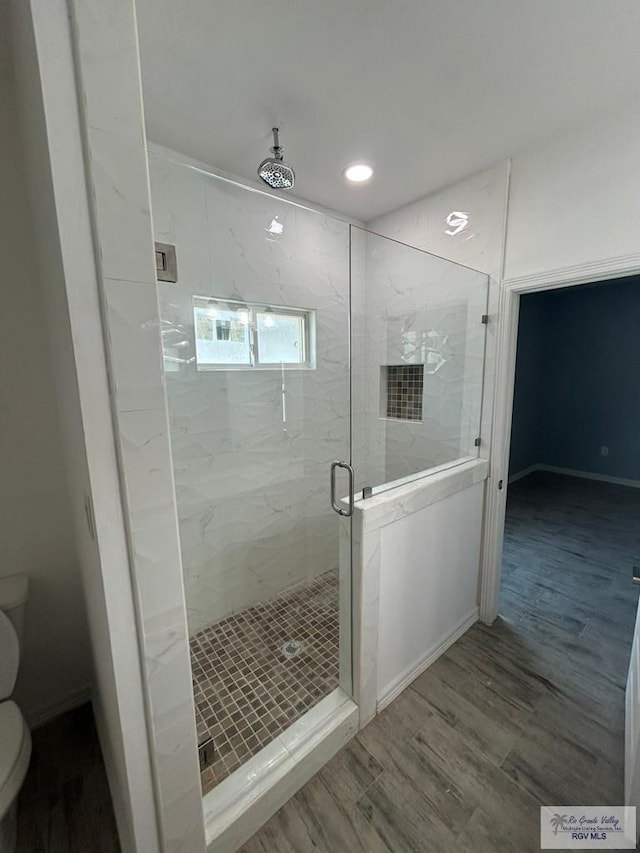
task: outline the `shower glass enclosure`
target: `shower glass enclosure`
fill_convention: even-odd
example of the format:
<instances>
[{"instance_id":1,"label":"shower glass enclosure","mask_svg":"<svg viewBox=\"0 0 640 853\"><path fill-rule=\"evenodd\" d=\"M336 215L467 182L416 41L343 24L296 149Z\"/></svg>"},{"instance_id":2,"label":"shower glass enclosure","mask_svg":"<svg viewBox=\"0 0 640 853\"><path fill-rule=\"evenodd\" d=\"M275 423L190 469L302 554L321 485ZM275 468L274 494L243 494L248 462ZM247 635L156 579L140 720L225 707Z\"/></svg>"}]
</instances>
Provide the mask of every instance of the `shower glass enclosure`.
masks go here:
<instances>
[{"instance_id":1,"label":"shower glass enclosure","mask_svg":"<svg viewBox=\"0 0 640 853\"><path fill-rule=\"evenodd\" d=\"M349 463L355 460L357 489L370 485L376 491L477 455L482 385L487 279L483 275L371 233L282 198L241 185L151 152L150 170L155 240L176 246L177 281L158 284L170 426L199 741L214 743L201 777L207 793L338 687L351 694L351 585Z\"/></svg>"},{"instance_id":2,"label":"shower glass enclosure","mask_svg":"<svg viewBox=\"0 0 640 853\"><path fill-rule=\"evenodd\" d=\"M337 614L350 612L349 601L339 606L339 571L350 579L349 560L339 566L339 519L329 503L331 462L350 463L349 228L347 223L153 155L150 162L155 239L177 246L177 281L158 283L167 391L199 740L213 739L214 762L203 771L203 788L208 790L252 756L338 686L350 692L350 627ZM338 494L348 490L346 473L336 471ZM342 596L349 596L350 583L342 583Z\"/></svg>"}]
</instances>

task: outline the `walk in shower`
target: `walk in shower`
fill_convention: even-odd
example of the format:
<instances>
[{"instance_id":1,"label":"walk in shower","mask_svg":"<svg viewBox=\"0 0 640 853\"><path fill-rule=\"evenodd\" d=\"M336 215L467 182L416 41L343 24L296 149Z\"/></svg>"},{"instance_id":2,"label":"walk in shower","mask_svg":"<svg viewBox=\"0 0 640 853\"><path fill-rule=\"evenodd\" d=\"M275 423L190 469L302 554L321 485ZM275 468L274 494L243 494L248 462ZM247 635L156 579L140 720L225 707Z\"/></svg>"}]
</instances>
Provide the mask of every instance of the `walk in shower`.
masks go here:
<instances>
[{"instance_id":1,"label":"walk in shower","mask_svg":"<svg viewBox=\"0 0 640 853\"><path fill-rule=\"evenodd\" d=\"M176 270L158 284L166 385L190 642L198 740L202 746L202 790L207 793L338 688L352 696L352 574L349 517L364 495L377 493L440 466L454 464L477 456L481 411L487 278L480 274L279 197L232 182L152 151L150 169L155 240L176 249Z\"/></svg>"},{"instance_id":2,"label":"walk in shower","mask_svg":"<svg viewBox=\"0 0 640 853\"><path fill-rule=\"evenodd\" d=\"M199 740L213 739L213 762L202 771L203 789L208 790L272 740L340 684L350 692L350 624L339 625L339 593L349 596L350 565L339 566L337 517L327 500L331 462L350 461L349 224L153 155L150 162L155 238L177 247L177 281L158 284L166 380ZM339 585L339 568L346 582Z\"/></svg>"}]
</instances>

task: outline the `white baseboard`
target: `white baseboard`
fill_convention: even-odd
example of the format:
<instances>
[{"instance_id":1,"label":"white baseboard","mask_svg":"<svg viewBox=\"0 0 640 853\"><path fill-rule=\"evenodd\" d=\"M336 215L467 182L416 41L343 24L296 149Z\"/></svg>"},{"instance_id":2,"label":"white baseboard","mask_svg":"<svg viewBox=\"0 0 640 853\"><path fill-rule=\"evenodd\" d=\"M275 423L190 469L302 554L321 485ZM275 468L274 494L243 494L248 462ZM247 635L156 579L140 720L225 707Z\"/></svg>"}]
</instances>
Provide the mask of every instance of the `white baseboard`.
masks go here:
<instances>
[{"instance_id":1,"label":"white baseboard","mask_svg":"<svg viewBox=\"0 0 640 853\"><path fill-rule=\"evenodd\" d=\"M636 480L596 473L587 472L541 464L537 466L539 470L570 476L636 488L640 488L640 480Z\"/></svg>"},{"instance_id":2,"label":"white baseboard","mask_svg":"<svg viewBox=\"0 0 640 853\"><path fill-rule=\"evenodd\" d=\"M420 675L432 664L479 619L479 608L475 607L459 624L420 659L412 664L390 684L379 698L377 704L377 712L379 713L399 695Z\"/></svg>"},{"instance_id":3,"label":"white baseboard","mask_svg":"<svg viewBox=\"0 0 640 853\"><path fill-rule=\"evenodd\" d=\"M597 473L588 472L554 466L541 463L537 463L509 477L508 483L511 484L536 471L542 471L591 480L626 486L633 488L640 488L640 480L631 479Z\"/></svg>"},{"instance_id":4,"label":"white baseboard","mask_svg":"<svg viewBox=\"0 0 640 853\"><path fill-rule=\"evenodd\" d=\"M508 481L509 485L525 477L539 469L540 466L537 464L533 464L526 468L509 476Z\"/></svg>"},{"instance_id":5,"label":"white baseboard","mask_svg":"<svg viewBox=\"0 0 640 853\"><path fill-rule=\"evenodd\" d=\"M30 729L34 729L65 713L74 709L82 705L91 700L92 690L90 686L86 686L78 689L67 695L35 709L31 709L27 707L21 708Z\"/></svg>"}]
</instances>

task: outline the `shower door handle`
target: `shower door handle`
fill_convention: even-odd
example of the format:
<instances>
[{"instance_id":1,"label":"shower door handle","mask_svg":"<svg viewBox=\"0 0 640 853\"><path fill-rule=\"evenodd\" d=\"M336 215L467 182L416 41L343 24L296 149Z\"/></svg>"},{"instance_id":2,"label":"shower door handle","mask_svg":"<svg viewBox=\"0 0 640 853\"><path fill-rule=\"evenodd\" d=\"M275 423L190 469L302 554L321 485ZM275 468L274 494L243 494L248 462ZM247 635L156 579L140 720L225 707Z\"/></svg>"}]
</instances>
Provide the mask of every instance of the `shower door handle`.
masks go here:
<instances>
[{"instance_id":1,"label":"shower door handle","mask_svg":"<svg viewBox=\"0 0 640 853\"><path fill-rule=\"evenodd\" d=\"M330 496L332 509L341 516L346 517L352 517L354 509L354 474L353 467L348 463L337 461L331 462L330 483ZM349 505L347 510L340 507L336 502L336 468L343 468L348 472L349 482Z\"/></svg>"}]
</instances>

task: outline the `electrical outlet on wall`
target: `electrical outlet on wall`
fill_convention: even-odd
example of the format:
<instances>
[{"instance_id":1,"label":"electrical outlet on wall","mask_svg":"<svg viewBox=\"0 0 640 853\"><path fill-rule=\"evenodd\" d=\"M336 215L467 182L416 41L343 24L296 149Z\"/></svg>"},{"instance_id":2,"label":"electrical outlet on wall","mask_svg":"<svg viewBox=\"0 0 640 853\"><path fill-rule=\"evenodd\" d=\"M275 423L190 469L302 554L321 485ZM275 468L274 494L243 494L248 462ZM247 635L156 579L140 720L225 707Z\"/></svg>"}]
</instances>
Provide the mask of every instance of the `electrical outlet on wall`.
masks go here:
<instances>
[{"instance_id":1,"label":"electrical outlet on wall","mask_svg":"<svg viewBox=\"0 0 640 853\"><path fill-rule=\"evenodd\" d=\"M609 448L606 446L601 446L600 449L600 455L603 457L607 457L609 454Z\"/></svg>"}]
</instances>

